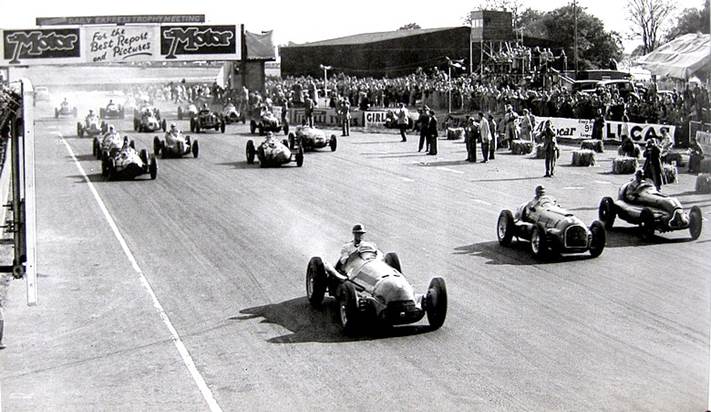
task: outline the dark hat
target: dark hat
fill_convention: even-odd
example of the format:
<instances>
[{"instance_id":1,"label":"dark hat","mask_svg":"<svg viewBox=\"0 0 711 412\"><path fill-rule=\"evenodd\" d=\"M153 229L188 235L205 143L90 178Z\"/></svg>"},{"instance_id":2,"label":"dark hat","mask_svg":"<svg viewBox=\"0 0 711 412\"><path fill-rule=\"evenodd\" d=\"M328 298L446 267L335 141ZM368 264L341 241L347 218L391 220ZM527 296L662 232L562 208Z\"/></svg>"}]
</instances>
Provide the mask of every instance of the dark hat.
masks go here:
<instances>
[{"instance_id":1,"label":"dark hat","mask_svg":"<svg viewBox=\"0 0 711 412\"><path fill-rule=\"evenodd\" d=\"M545 194L545 187L542 185L540 185L536 187L535 191L536 195L540 195Z\"/></svg>"},{"instance_id":2,"label":"dark hat","mask_svg":"<svg viewBox=\"0 0 711 412\"><path fill-rule=\"evenodd\" d=\"M353 226L352 231L354 233L366 233L366 232L363 225L361 224L357 224Z\"/></svg>"}]
</instances>

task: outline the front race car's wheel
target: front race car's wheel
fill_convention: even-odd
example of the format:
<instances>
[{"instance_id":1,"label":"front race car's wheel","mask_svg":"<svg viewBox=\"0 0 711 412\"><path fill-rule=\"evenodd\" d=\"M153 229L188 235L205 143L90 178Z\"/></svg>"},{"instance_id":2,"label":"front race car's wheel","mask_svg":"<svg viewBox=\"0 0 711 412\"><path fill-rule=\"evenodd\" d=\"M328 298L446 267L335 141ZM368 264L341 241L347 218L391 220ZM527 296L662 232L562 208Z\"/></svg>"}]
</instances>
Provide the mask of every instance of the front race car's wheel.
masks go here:
<instances>
[{"instance_id":1,"label":"front race car's wheel","mask_svg":"<svg viewBox=\"0 0 711 412\"><path fill-rule=\"evenodd\" d=\"M160 139L156 136L155 135L153 142L154 155L157 156L160 154L161 144L161 143Z\"/></svg>"},{"instance_id":2,"label":"front race car's wheel","mask_svg":"<svg viewBox=\"0 0 711 412\"><path fill-rule=\"evenodd\" d=\"M402 273L401 264L398 255L394 252L389 252L385 254L384 259L385 263L387 264L398 271L398 272Z\"/></svg>"},{"instance_id":3,"label":"front race car's wheel","mask_svg":"<svg viewBox=\"0 0 711 412\"><path fill-rule=\"evenodd\" d=\"M696 240L700 236L702 229L702 221L703 221L701 209L697 206L693 206L690 211L689 216L689 230L692 240Z\"/></svg>"},{"instance_id":4,"label":"front race car's wheel","mask_svg":"<svg viewBox=\"0 0 711 412\"><path fill-rule=\"evenodd\" d=\"M226 128L226 124L224 120L222 120L219 127L221 133L225 133Z\"/></svg>"},{"instance_id":5,"label":"front race car's wheel","mask_svg":"<svg viewBox=\"0 0 711 412\"><path fill-rule=\"evenodd\" d=\"M594 221L589 228L592 236L590 247L590 253L593 258L597 257L601 255L605 247L606 241L606 232L603 224L599 221Z\"/></svg>"},{"instance_id":6,"label":"front race car's wheel","mask_svg":"<svg viewBox=\"0 0 711 412\"><path fill-rule=\"evenodd\" d=\"M439 277L435 277L430 282L427 293L425 297L426 308L426 312L429 324L433 330L439 329L443 324L445 320L447 312L447 293L446 284L443 278Z\"/></svg>"},{"instance_id":7,"label":"front race car's wheel","mask_svg":"<svg viewBox=\"0 0 711 412\"><path fill-rule=\"evenodd\" d=\"M510 245L514 234L514 220L511 211L507 210L503 210L500 214L497 223L497 237L499 242L501 246L506 246Z\"/></svg>"},{"instance_id":8,"label":"front race car's wheel","mask_svg":"<svg viewBox=\"0 0 711 412\"><path fill-rule=\"evenodd\" d=\"M196 119L192 118L190 120L190 130L193 134L195 131L195 120Z\"/></svg>"},{"instance_id":9,"label":"front race car's wheel","mask_svg":"<svg viewBox=\"0 0 711 412\"><path fill-rule=\"evenodd\" d=\"M284 134L285 136L289 135L289 126L288 122L284 122L283 127Z\"/></svg>"},{"instance_id":10,"label":"front race car's wheel","mask_svg":"<svg viewBox=\"0 0 711 412\"><path fill-rule=\"evenodd\" d=\"M548 241L546 231L542 225L538 224L533 229L531 236L530 245L532 253L537 259L543 260L547 257L548 253Z\"/></svg>"},{"instance_id":11,"label":"front race car's wheel","mask_svg":"<svg viewBox=\"0 0 711 412\"><path fill-rule=\"evenodd\" d=\"M152 155L149 161L149 172L151 180L152 180L156 179L157 175L157 162L156 157Z\"/></svg>"},{"instance_id":12,"label":"front race car's wheel","mask_svg":"<svg viewBox=\"0 0 711 412\"><path fill-rule=\"evenodd\" d=\"M320 257L312 257L308 263L306 277L306 287L307 297L311 305L317 307L322 304L327 288L327 276L324 265Z\"/></svg>"},{"instance_id":13,"label":"front race car's wheel","mask_svg":"<svg viewBox=\"0 0 711 412\"><path fill-rule=\"evenodd\" d=\"M247 163L249 164L253 164L254 162L255 155L256 151L252 140L248 140L246 147L246 155Z\"/></svg>"},{"instance_id":14,"label":"front race car's wheel","mask_svg":"<svg viewBox=\"0 0 711 412\"><path fill-rule=\"evenodd\" d=\"M290 150L293 150L295 145L295 136L293 133L289 133L288 138L289 145L288 146Z\"/></svg>"},{"instance_id":15,"label":"front race car's wheel","mask_svg":"<svg viewBox=\"0 0 711 412\"><path fill-rule=\"evenodd\" d=\"M649 208L645 208L641 211L640 218L640 226L641 234L643 238L649 240L653 238L655 229L655 225L653 212Z\"/></svg>"},{"instance_id":16,"label":"front race car's wheel","mask_svg":"<svg viewBox=\"0 0 711 412\"><path fill-rule=\"evenodd\" d=\"M191 146L191 150L194 157L194 158L198 158L199 152L199 145L197 140L196 140L192 142Z\"/></svg>"},{"instance_id":17,"label":"front race car's wheel","mask_svg":"<svg viewBox=\"0 0 711 412\"><path fill-rule=\"evenodd\" d=\"M336 151L337 147L337 139L335 135L333 134L332 134L329 141L329 145L332 152Z\"/></svg>"},{"instance_id":18,"label":"front race car's wheel","mask_svg":"<svg viewBox=\"0 0 711 412\"><path fill-rule=\"evenodd\" d=\"M116 177L116 168L115 163L113 158L110 158L106 160L106 173L105 175L106 179L110 181L115 179Z\"/></svg>"},{"instance_id":19,"label":"front race car's wheel","mask_svg":"<svg viewBox=\"0 0 711 412\"><path fill-rule=\"evenodd\" d=\"M148 154L146 149L142 149L139 154L139 156L141 160L144 164L148 164Z\"/></svg>"},{"instance_id":20,"label":"front race car's wheel","mask_svg":"<svg viewBox=\"0 0 711 412\"><path fill-rule=\"evenodd\" d=\"M256 126L256 122L254 120L250 120L250 134L255 134Z\"/></svg>"},{"instance_id":21,"label":"front race car's wheel","mask_svg":"<svg viewBox=\"0 0 711 412\"><path fill-rule=\"evenodd\" d=\"M357 294L353 285L347 282L341 284L338 289L337 297L339 318L342 329L345 334L350 335L354 334L359 329L360 314L358 306Z\"/></svg>"},{"instance_id":22,"label":"front race car's wheel","mask_svg":"<svg viewBox=\"0 0 711 412\"><path fill-rule=\"evenodd\" d=\"M283 139L282 142L282 144L286 147L290 146L288 145L288 141L287 139Z\"/></svg>"},{"instance_id":23,"label":"front race car's wheel","mask_svg":"<svg viewBox=\"0 0 711 412\"><path fill-rule=\"evenodd\" d=\"M161 123L161 127L163 132L165 132L167 128L167 124L166 119L163 119Z\"/></svg>"},{"instance_id":24,"label":"front race car's wheel","mask_svg":"<svg viewBox=\"0 0 711 412\"><path fill-rule=\"evenodd\" d=\"M599 218L604 224L605 228L609 230L613 227L616 217L616 211L613 199L609 197L604 197L601 201L599 207Z\"/></svg>"},{"instance_id":25,"label":"front race car's wheel","mask_svg":"<svg viewBox=\"0 0 711 412\"><path fill-rule=\"evenodd\" d=\"M304 152L303 147L299 146L298 153L297 151L296 158L296 163L298 167L302 167L304 158Z\"/></svg>"}]
</instances>

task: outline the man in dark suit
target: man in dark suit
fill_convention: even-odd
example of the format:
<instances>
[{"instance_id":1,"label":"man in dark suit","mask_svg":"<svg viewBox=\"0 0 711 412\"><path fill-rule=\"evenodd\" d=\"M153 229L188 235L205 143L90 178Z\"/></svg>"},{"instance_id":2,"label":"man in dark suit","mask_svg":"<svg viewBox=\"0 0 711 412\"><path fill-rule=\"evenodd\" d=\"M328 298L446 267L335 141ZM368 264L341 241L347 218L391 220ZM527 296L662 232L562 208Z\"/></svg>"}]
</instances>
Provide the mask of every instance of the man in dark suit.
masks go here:
<instances>
[{"instance_id":1,"label":"man in dark suit","mask_svg":"<svg viewBox=\"0 0 711 412\"><path fill-rule=\"evenodd\" d=\"M437 139L438 135L437 124L437 119L433 110L429 110L429 118L427 126L427 139L429 143L429 149L428 155L437 155Z\"/></svg>"},{"instance_id":2,"label":"man in dark suit","mask_svg":"<svg viewBox=\"0 0 711 412\"><path fill-rule=\"evenodd\" d=\"M556 134L552 129L550 120L546 120L543 131L541 132L540 137L543 142L543 146L545 154L545 164L546 172L544 177L550 177L554 176L558 150L557 145Z\"/></svg>"},{"instance_id":3,"label":"man in dark suit","mask_svg":"<svg viewBox=\"0 0 711 412\"><path fill-rule=\"evenodd\" d=\"M417 123L420 129L420 137L419 141L418 152L422 151L424 146L427 153L429 150L429 142L427 139L427 128L429 121L429 108L425 105L420 111L419 117Z\"/></svg>"},{"instance_id":4,"label":"man in dark suit","mask_svg":"<svg viewBox=\"0 0 711 412\"><path fill-rule=\"evenodd\" d=\"M497 129L497 125L493 115L489 113L488 117L488 121L490 133L491 140L490 147L489 159L491 160L495 159L495 153L497 148L498 140Z\"/></svg>"},{"instance_id":5,"label":"man in dark suit","mask_svg":"<svg viewBox=\"0 0 711 412\"><path fill-rule=\"evenodd\" d=\"M467 152L467 157L466 161L471 162L476 162L476 142L480 135L479 130L479 126L475 122L474 117L467 117L465 131L465 140Z\"/></svg>"},{"instance_id":6,"label":"man in dark suit","mask_svg":"<svg viewBox=\"0 0 711 412\"><path fill-rule=\"evenodd\" d=\"M660 190L663 183L663 169L661 161L661 151L656 143L654 138L647 140L646 147L644 154L645 159L643 167L645 177L653 181L657 190Z\"/></svg>"}]
</instances>

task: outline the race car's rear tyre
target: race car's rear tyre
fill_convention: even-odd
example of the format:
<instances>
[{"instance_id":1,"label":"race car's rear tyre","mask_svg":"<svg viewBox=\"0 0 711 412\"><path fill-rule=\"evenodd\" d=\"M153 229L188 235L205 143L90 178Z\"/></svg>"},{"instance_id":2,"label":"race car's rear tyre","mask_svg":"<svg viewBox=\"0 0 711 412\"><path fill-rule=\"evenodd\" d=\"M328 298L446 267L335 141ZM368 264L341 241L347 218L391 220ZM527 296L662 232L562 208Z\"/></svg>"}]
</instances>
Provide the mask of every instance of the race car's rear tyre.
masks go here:
<instances>
[{"instance_id":1,"label":"race car's rear tyre","mask_svg":"<svg viewBox=\"0 0 711 412\"><path fill-rule=\"evenodd\" d=\"M197 140L195 140L191 145L191 150L194 158L198 158L199 152L199 145Z\"/></svg>"},{"instance_id":2,"label":"race car's rear tyre","mask_svg":"<svg viewBox=\"0 0 711 412\"><path fill-rule=\"evenodd\" d=\"M445 280L440 277L434 277L430 282L425 298L425 306L428 322L433 330L439 329L443 324L446 318L447 308L447 292Z\"/></svg>"},{"instance_id":3,"label":"race car's rear tyre","mask_svg":"<svg viewBox=\"0 0 711 412\"><path fill-rule=\"evenodd\" d=\"M258 125L257 126L258 133L261 137L262 136L265 134L263 129L262 126Z\"/></svg>"},{"instance_id":4,"label":"race car's rear tyre","mask_svg":"<svg viewBox=\"0 0 711 412\"><path fill-rule=\"evenodd\" d=\"M352 335L358 332L360 320L360 312L358 306L357 295L354 286L351 284L346 282L341 284L338 289L337 297L338 305L338 313L340 322L343 332L347 335Z\"/></svg>"},{"instance_id":5,"label":"race car's rear tyre","mask_svg":"<svg viewBox=\"0 0 711 412\"><path fill-rule=\"evenodd\" d=\"M641 234L643 238L649 240L653 238L655 229L654 216L652 211L648 208L644 208L640 214L640 226Z\"/></svg>"},{"instance_id":6,"label":"race car's rear tyre","mask_svg":"<svg viewBox=\"0 0 711 412\"><path fill-rule=\"evenodd\" d=\"M183 112L182 107L178 107L177 114L178 120L182 120L183 118Z\"/></svg>"},{"instance_id":7,"label":"race car's rear tyre","mask_svg":"<svg viewBox=\"0 0 711 412\"><path fill-rule=\"evenodd\" d=\"M164 132L165 132L167 128L167 124L166 119L163 119L161 123L161 127L163 131Z\"/></svg>"},{"instance_id":8,"label":"race car's rear tyre","mask_svg":"<svg viewBox=\"0 0 711 412\"><path fill-rule=\"evenodd\" d=\"M190 131L194 133L195 131L195 121L192 117L190 120Z\"/></svg>"},{"instance_id":9,"label":"race car's rear tyre","mask_svg":"<svg viewBox=\"0 0 711 412\"><path fill-rule=\"evenodd\" d=\"M298 151L296 155L296 163L298 167L302 167L304 158L304 152L303 147L300 146Z\"/></svg>"},{"instance_id":10,"label":"race car's rear tyre","mask_svg":"<svg viewBox=\"0 0 711 412\"><path fill-rule=\"evenodd\" d=\"M336 151L337 147L337 139L335 135L333 133L330 138L329 145L332 152Z\"/></svg>"},{"instance_id":11,"label":"race car's rear tyre","mask_svg":"<svg viewBox=\"0 0 711 412\"><path fill-rule=\"evenodd\" d=\"M548 248L549 248L547 236L545 229L542 225L538 224L533 229L531 236L530 245L532 253L537 259L543 260L547 258L548 254Z\"/></svg>"},{"instance_id":12,"label":"race car's rear tyre","mask_svg":"<svg viewBox=\"0 0 711 412\"><path fill-rule=\"evenodd\" d=\"M139 132L140 123L138 119L134 119L133 124L134 127L133 128L135 132Z\"/></svg>"},{"instance_id":13,"label":"race car's rear tyre","mask_svg":"<svg viewBox=\"0 0 711 412\"><path fill-rule=\"evenodd\" d=\"M320 257L312 257L308 263L306 277L306 287L307 297L311 305L317 307L322 304L327 288L327 276L324 265Z\"/></svg>"},{"instance_id":14,"label":"race car's rear tyre","mask_svg":"<svg viewBox=\"0 0 711 412\"><path fill-rule=\"evenodd\" d=\"M289 135L289 126L288 122L284 122L283 127L284 134L285 136Z\"/></svg>"},{"instance_id":15,"label":"race car's rear tyre","mask_svg":"<svg viewBox=\"0 0 711 412\"><path fill-rule=\"evenodd\" d=\"M106 179L110 181L115 179L116 175L116 168L115 163L113 158L111 158L107 160L106 173Z\"/></svg>"},{"instance_id":16,"label":"race car's rear tyre","mask_svg":"<svg viewBox=\"0 0 711 412\"><path fill-rule=\"evenodd\" d=\"M282 142L282 144L286 147L290 146L288 145L288 141L287 139L283 139Z\"/></svg>"},{"instance_id":17,"label":"race car's rear tyre","mask_svg":"<svg viewBox=\"0 0 711 412\"><path fill-rule=\"evenodd\" d=\"M150 160L149 161L149 172L151 180L152 180L156 179L157 175L157 161L155 157L156 156L151 156Z\"/></svg>"},{"instance_id":18,"label":"race car's rear tyre","mask_svg":"<svg viewBox=\"0 0 711 412\"><path fill-rule=\"evenodd\" d=\"M385 254L384 259L385 263L387 264L398 271L398 272L402 273L401 264L398 255L394 252L389 252Z\"/></svg>"},{"instance_id":19,"label":"race car's rear tyre","mask_svg":"<svg viewBox=\"0 0 711 412\"><path fill-rule=\"evenodd\" d=\"M701 209L697 206L693 206L690 211L689 216L689 229L690 235L692 240L696 240L700 236L702 229L702 221L703 221Z\"/></svg>"},{"instance_id":20,"label":"race car's rear tyre","mask_svg":"<svg viewBox=\"0 0 711 412\"><path fill-rule=\"evenodd\" d=\"M295 145L295 137L293 133L290 133L288 136L289 145L288 146L290 150L293 150Z\"/></svg>"},{"instance_id":21,"label":"race car's rear tyre","mask_svg":"<svg viewBox=\"0 0 711 412\"><path fill-rule=\"evenodd\" d=\"M224 120L222 122L221 120L220 127L220 131L221 133L225 133L226 128L226 124Z\"/></svg>"},{"instance_id":22,"label":"race car's rear tyre","mask_svg":"<svg viewBox=\"0 0 711 412\"><path fill-rule=\"evenodd\" d=\"M256 122L253 120L251 120L250 123L250 134L255 134L256 126Z\"/></svg>"},{"instance_id":23,"label":"race car's rear tyre","mask_svg":"<svg viewBox=\"0 0 711 412\"><path fill-rule=\"evenodd\" d=\"M606 241L606 232L603 224L599 221L595 221L590 225L590 230L592 237L590 247L590 253L593 258L597 257L601 255L605 247Z\"/></svg>"},{"instance_id":24,"label":"race car's rear tyre","mask_svg":"<svg viewBox=\"0 0 711 412\"><path fill-rule=\"evenodd\" d=\"M604 197L601 201L599 207L599 218L604 224L605 228L609 230L613 227L616 217L616 211L613 199L609 197Z\"/></svg>"},{"instance_id":25,"label":"race car's rear tyre","mask_svg":"<svg viewBox=\"0 0 711 412\"><path fill-rule=\"evenodd\" d=\"M514 234L514 221L512 213L508 210L503 210L500 214L497 223L497 237L499 242L501 246L506 246L510 245Z\"/></svg>"},{"instance_id":26,"label":"race car's rear tyre","mask_svg":"<svg viewBox=\"0 0 711 412\"><path fill-rule=\"evenodd\" d=\"M254 162L255 155L256 151L252 140L248 140L246 147L246 155L247 163L249 164L253 164Z\"/></svg>"},{"instance_id":27,"label":"race car's rear tyre","mask_svg":"<svg viewBox=\"0 0 711 412\"><path fill-rule=\"evenodd\" d=\"M129 145L131 148L135 150L135 142L134 140L130 140Z\"/></svg>"},{"instance_id":28,"label":"race car's rear tyre","mask_svg":"<svg viewBox=\"0 0 711 412\"><path fill-rule=\"evenodd\" d=\"M157 156L160 154L161 144L161 143L160 139L156 136L155 135L153 142L154 155Z\"/></svg>"},{"instance_id":29,"label":"race car's rear tyre","mask_svg":"<svg viewBox=\"0 0 711 412\"><path fill-rule=\"evenodd\" d=\"M101 168L102 176L107 177L108 175L109 164L109 160L108 157L102 157L101 162Z\"/></svg>"},{"instance_id":30,"label":"race car's rear tyre","mask_svg":"<svg viewBox=\"0 0 711 412\"><path fill-rule=\"evenodd\" d=\"M199 119L196 119L194 123L195 123L195 132L198 133L199 133L201 128Z\"/></svg>"},{"instance_id":31,"label":"race car's rear tyre","mask_svg":"<svg viewBox=\"0 0 711 412\"><path fill-rule=\"evenodd\" d=\"M80 122L78 122L77 125L77 135L79 138L83 137L83 131L82 126Z\"/></svg>"},{"instance_id":32,"label":"race car's rear tyre","mask_svg":"<svg viewBox=\"0 0 711 412\"><path fill-rule=\"evenodd\" d=\"M146 149L142 149L139 154L139 156L141 160L144 164L148 164L148 154Z\"/></svg>"}]
</instances>

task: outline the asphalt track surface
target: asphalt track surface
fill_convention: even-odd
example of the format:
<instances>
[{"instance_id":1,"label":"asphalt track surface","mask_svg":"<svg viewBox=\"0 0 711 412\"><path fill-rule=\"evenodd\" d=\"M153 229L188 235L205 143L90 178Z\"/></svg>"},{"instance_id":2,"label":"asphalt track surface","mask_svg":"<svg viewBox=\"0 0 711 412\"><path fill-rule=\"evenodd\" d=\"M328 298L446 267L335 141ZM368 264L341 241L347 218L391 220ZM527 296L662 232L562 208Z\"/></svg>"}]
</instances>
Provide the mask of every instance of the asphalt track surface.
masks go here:
<instances>
[{"instance_id":1,"label":"asphalt track surface","mask_svg":"<svg viewBox=\"0 0 711 412\"><path fill-rule=\"evenodd\" d=\"M504 249L496 242L495 223L501 209L513 209L531 198L536 184L545 184L550 194L588 223L596 219L600 198L613 195L629 177L609 174L612 149L598 157L598 167L569 168L572 147L564 147L556 178L543 179L543 161L500 152L490 164L468 164L463 143L442 140L438 157L417 153L415 136L401 144L397 135L353 132L351 137L339 138L338 150L307 153L303 165L268 169L246 164L244 150L250 133L245 125L229 125L225 134L215 132L192 134L200 143L200 158L158 160L158 179L105 182L91 153L91 139L76 137L74 118L52 119L50 106L38 106L36 129L40 306L24 308L22 284L13 284L5 351L0 352L2 403L5 410L204 410L209 409L142 281L116 239L86 180L91 182L219 407L225 410L604 410L699 411L707 408L709 361L709 256L711 197L693 193L694 176L683 174L679 183L664 187L687 207L698 204L704 212L705 226L699 241L688 241L688 231L661 234L652 242L642 241L635 228L620 222L608 235L607 247L600 258L570 257L543 263L532 258L525 243ZM304 274L311 255L333 263L354 222L366 225L368 240L399 254L406 277L423 293L433 275L446 277L449 296L448 317L442 329L430 331L425 321L389 330L366 330L361 337L345 337L337 326L334 301L330 297L323 309L312 309L305 298ZM150 148L154 133L132 133L131 116L115 124L137 141L137 146ZM80 114L103 103L102 99L78 95ZM174 120L176 107L162 104L163 114ZM88 176L80 174L65 141Z\"/></svg>"}]
</instances>

